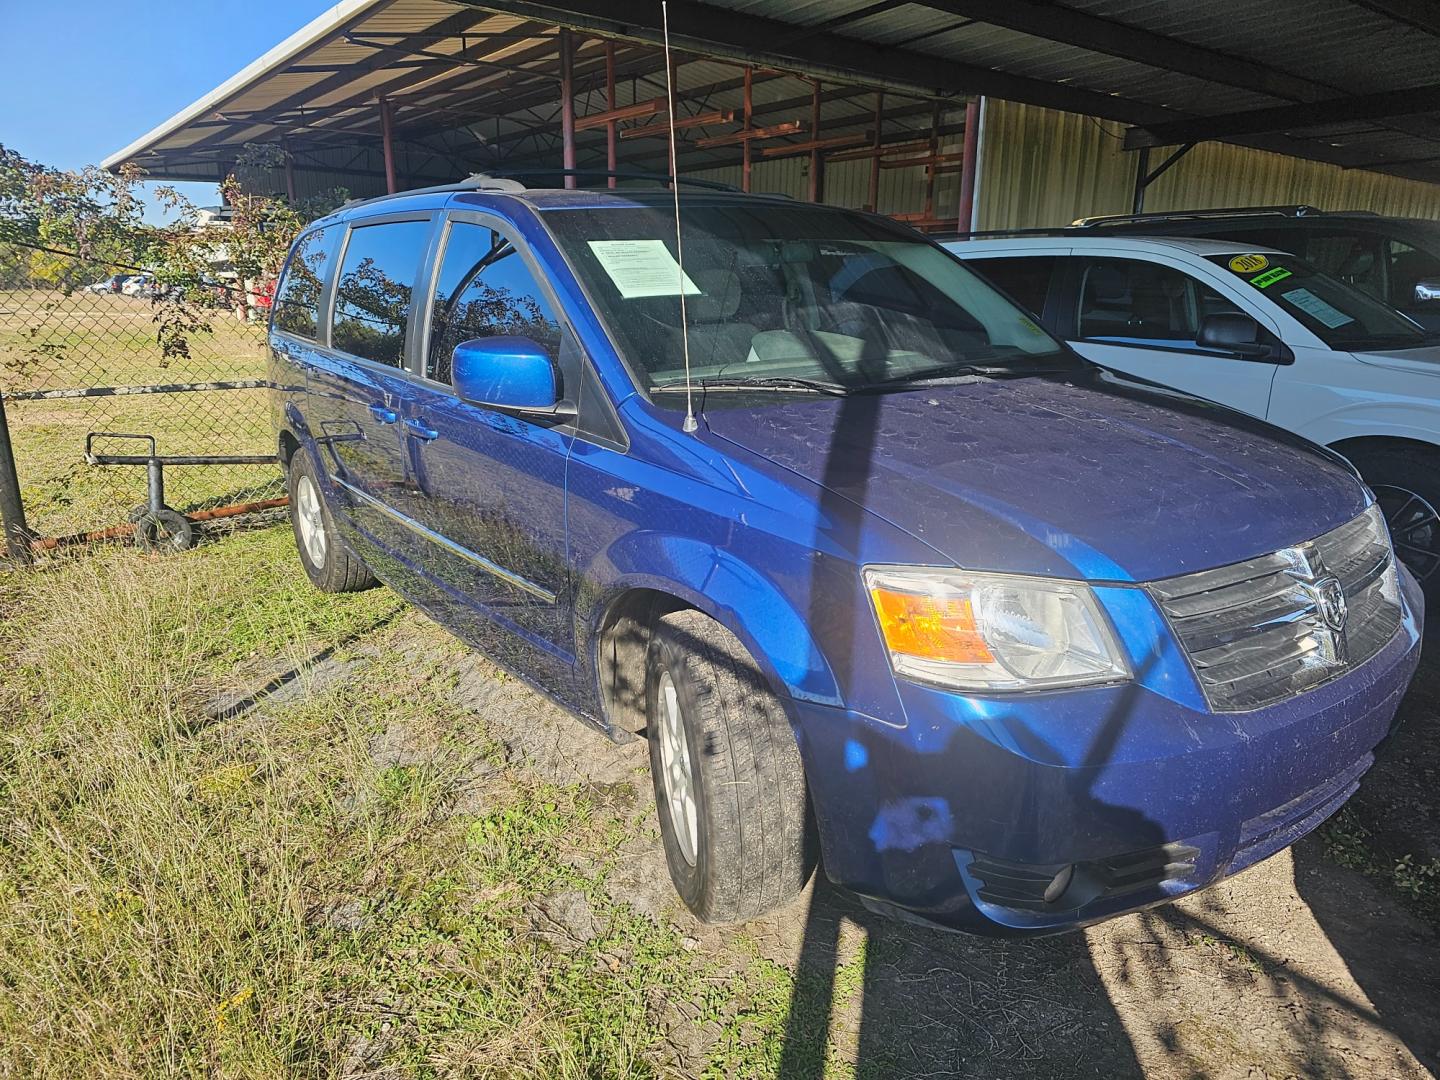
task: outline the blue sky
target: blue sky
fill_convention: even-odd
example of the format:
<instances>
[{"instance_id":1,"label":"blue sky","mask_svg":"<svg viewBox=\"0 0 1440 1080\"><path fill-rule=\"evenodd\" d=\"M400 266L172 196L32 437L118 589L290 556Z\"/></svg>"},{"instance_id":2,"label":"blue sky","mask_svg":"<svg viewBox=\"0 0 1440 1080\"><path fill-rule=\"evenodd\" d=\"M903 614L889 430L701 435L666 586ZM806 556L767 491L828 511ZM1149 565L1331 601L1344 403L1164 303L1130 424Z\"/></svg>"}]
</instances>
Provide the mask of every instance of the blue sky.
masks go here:
<instances>
[{"instance_id":1,"label":"blue sky","mask_svg":"<svg viewBox=\"0 0 1440 1080\"><path fill-rule=\"evenodd\" d=\"M332 5L320 0L53 0L0 0L0 142L39 162L67 169L97 163L206 93ZM181 189L202 206L219 201L214 185L190 184Z\"/></svg>"}]
</instances>

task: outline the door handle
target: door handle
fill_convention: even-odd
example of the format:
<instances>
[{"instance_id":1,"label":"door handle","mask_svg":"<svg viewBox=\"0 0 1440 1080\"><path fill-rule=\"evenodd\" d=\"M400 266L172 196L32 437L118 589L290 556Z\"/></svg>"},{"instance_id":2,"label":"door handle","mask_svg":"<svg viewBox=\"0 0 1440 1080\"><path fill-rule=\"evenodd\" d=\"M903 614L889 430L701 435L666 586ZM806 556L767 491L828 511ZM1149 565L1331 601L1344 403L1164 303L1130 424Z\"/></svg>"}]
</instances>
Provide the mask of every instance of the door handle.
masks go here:
<instances>
[{"instance_id":1,"label":"door handle","mask_svg":"<svg viewBox=\"0 0 1440 1080\"><path fill-rule=\"evenodd\" d=\"M433 440L438 437L438 431L426 425L424 421L414 418L407 418L404 422L408 434L425 441Z\"/></svg>"},{"instance_id":2,"label":"door handle","mask_svg":"<svg viewBox=\"0 0 1440 1080\"><path fill-rule=\"evenodd\" d=\"M370 405L370 411L376 420L384 424L392 424L396 422L398 418L397 413L393 410L380 405Z\"/></svg>"}]
</instances>

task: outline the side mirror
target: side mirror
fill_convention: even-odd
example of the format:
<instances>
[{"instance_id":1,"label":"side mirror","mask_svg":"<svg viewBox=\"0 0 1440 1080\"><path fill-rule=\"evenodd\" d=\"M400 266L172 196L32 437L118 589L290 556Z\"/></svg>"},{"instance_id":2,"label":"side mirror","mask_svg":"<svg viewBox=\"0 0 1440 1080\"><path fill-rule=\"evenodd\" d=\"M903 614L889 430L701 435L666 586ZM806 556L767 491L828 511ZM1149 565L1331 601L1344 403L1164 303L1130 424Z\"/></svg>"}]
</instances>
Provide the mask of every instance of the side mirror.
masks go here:
<instances>
[{"instance_id":1,"label":"side mirror","mask_svg":"<svg viewBox=\"0 0 1440 1080\"><path fill-rule=\"evenodd\" d=\"M452 384L461 399L474 404L510 410L558 414L560 392L555 365L547 351L537 342L525 337L497 336L463 341L452 352Z\"/></svg>"},{"instance_id":2,"label":"side mirror","mask_svg":"<svg viewBox=\"0 0 1440 1080\"><path fill-rule=\"evenodd\" d=\"M1422 280L1415 283L1413 293L1413 300L1416 305L1440 301L1440 281L1434 280Z\"/></svg>"},{"instance_id":3,"label":"side mirror","mask_svg":"<svg viewBox=\"0 0 1440 1080\"><path fill-rule=\"evenodd\" d=\"M1196 343L1202 348L1225 352L1247 359L1257 359L1268 358L1272 351L1270 346L1260 341L1261 328L1253 318L1238 312L1222 312L1205 316L1200 323Z\"/></svg>"}]
</instances>

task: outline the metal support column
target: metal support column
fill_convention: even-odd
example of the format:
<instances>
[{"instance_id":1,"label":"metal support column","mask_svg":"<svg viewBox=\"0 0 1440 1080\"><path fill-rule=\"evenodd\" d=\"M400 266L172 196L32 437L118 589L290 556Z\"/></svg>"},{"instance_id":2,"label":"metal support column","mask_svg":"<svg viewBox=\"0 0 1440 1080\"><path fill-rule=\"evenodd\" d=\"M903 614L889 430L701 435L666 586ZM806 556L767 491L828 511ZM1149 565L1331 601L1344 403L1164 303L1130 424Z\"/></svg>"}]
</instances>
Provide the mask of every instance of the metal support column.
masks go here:
<instances>
[{"instance_id":1,"label":"metal support column","mask_svg":"<svg viewBox=\"0 0 1440 1080\"><path fill-rule=\"evenodd\" d=\"M3 529L6 554L16 565L27 565L31 560L30 533L26 522L16 466L4 408L4 395L0 393L0 525Z\"/></svg>"},{"instance_id":2,"label":"metal support column","mask_svg":"<svg viewBox=\"0 0 1440 1080\"><path fill-rule=\"evenodd\" d=\"M934 198L938 171L935 159L939 151L939 130L941 118L941 105L937 99L932 106L931 128L928 144L927 162L925 166L926 178L925 198L923 214L923 221L928 223L935 218L935 205Z\"/></svg>"},{"instance_id":3,"label":"metal support column","mask_svg":"<svg viewBox=\"0 0 1440 1080\"><path fill-rule=\"evenodd\" d=\"M1147 184L1146 179L1149 168L1150 147L1143 147L1137 155L1134 186L1131 213L1138 214L1143 212L1145 191Z\"/></svg>"},{"instance_id":4,"label":"metal support column","mask_svg":"<svg viewBox=\"0 0 1440 1080\"><path fill-rule=\"evenodd\" d=\"M957 216L957 230L962 233L971 232L973 225L975 187L978 164L978 148L980 121L980 103L978 98L967 102L965 114L959 200Z\"/></svg>"},{"instance_id":5,"label":"metal support column","mask_svg":"<svg viewBox=\"0 0 1440 1080\"><path fill-rule=\"evenodd\" d=\"M559 31L561 94L562 164L564 169L573 171L576 167L574 92L573 79L573 34L569 29L563 28ZM576 176L566 175L564 185L567 189L576 187Z\"/></svg>"},{"instance_id":6,"label":"metal support column","mask_svg":"<svg viewBox=\"0 0 1440 1080\"><path fill-rule=\"evenodd\" d=\"M881 164L882 131L884 108L884 91L877 91L876 95L873 126L872 148L874 152L870 160L870 167L867 209L873 212L878 212L879 185Z\"/></svg>"},{"instance_id":7,"label":"metal support column","mask_svg":"<svg viewBox=\"0 0 1440 1080\"><path fill-rule=\"evenodd\" d=\"M384 168L388 193L393 194L399 191L394 158L392 105L387 98L381 97L378 102L380 115Z\"/></svg>"},{"instance_id":8,"label":"metal support column","mask_svg":"<svg viewBox=\"0 0 1440 1080\"><path fill-rule=\"evenodd\" d=\"M611 41L606 43L605 69L606 73L606 93L607 111L613 112L617 107L615 72L615 43ZM607 145L607 170L613 174L617 168L617 121L612 119L606 123ZM608 187L614 189L617 185L617 177L612 175L608 177Z\"/></svg>"},{"instance_id":9,"label":"metal support column","mask_svg":"<svg viewBox=\"0 0 1440 1080\"><path fill-rule=\"evenodd\" d=\"M284 175L287 199L293 206L298 200L293 158L288 148L285 146Z\"/></svg>"},{"instance_id":10,"label":"metal support column","mask_svg":"<svg viewBox=\"0 0 1440 1080\"><path fill-rule=\"evenodd\" d=\"M823 159L818 145L812 145L809 157L809 176L808 193L810 202L817 203L823 199ZM810 131L809 137L813 144L817 144L820 137L821 113L821 82L817 79L812 81L812 99Z\"/></svg>"},{"instance_id":11,"label":"metal support column","mask_svg":"<svg viewBox=\"0 0 1440 1080\"><path fill-rule=\"evenodd\" d=\"M1143 212L1145 192L1149 187L1188 153L1196 144L1192 142L1184 144L1173 152L1153 170L1148 170L1150 155L1150 147L1142 147L1137 157L1137 164L1135 186L1132 202L1132 213L1138 214Z\"/></svg>"},{"instance_id":12,"label":"metal support column","mask_svg":"<svg viewBox=\"0 0 1440 1080\"><path fill-rule=\"evenodd\" d=\"M750 132L752 122L752 68L748 66L743 69L743 132ZM747 138L742 141L742 181L741 188L743 192L751 192L752 155L751 140Z\"/></svg>"}]
</instances>

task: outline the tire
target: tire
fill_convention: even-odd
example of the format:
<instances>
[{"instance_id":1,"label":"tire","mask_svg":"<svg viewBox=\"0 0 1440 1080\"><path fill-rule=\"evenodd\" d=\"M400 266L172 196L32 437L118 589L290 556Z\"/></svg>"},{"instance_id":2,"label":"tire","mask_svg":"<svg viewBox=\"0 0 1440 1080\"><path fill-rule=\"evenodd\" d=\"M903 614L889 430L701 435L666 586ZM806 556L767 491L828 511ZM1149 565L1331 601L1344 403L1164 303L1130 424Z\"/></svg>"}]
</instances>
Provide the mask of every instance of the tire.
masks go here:
<instances>
[{"instance_id":1,"label":"tire","mask_svg":"<svg viewBox=\"0 0 1440 1080\"><path fill-rule=\"evenodd\" d=\"M735 922L753 918L787 902L803 888L813 869L815 842L807 812L807 793L799 748L781 702L740 642L716 622L693 610L663 616L654 629L647 658L646 699L650 760L663 843L672 880L684 904L704 923Z\"/></svg>"},{"instance_id":2,"label":"tire","mask_svg":"<svg viewBox=\"0 0 1440 1080\"><path fill-rule=\"evenodd\" d=\"M1350 458L1374 492L1389 525L1397 554L1419 581L1425 594L1427 610L1434 611L1440 603L1440 451L1398 446L1361 451Z\"/></svg>"},{"instance_id":3,"label":"tire","mask_svg":"<svg viewBox=\"0 0 1440 1080\"><path fill-rule=\"evenodd\" d=\"M375 586L376 580L362 560L350 550L337 531L330 511L323 497L316 471L307 454L302 450L296 452L291 461L287 477L292 528L301 562L310 581L320 591L335 593L358 591Z\"/></svg>"}]
</instances>

